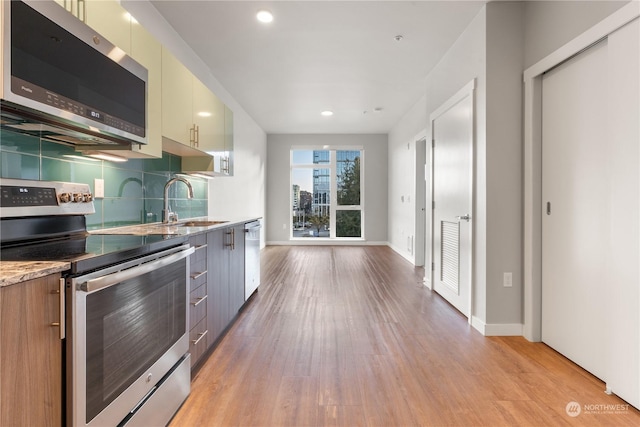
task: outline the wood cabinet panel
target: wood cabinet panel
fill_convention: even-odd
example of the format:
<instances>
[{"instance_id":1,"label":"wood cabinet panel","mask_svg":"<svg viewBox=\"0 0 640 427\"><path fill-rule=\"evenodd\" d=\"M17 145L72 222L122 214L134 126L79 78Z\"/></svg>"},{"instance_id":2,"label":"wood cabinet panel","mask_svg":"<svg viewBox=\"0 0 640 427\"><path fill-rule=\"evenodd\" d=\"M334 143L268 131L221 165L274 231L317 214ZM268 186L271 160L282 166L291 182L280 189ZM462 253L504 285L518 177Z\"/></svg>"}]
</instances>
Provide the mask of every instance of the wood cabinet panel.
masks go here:
<instances>
[{"instance_id":1,"label":"wood cabinet panel","mask_svg":"<svg viewBox=\"0 0 640 427\"><path fill-rule=\"evenodd\" d=\"M59 295L59 275L56 274L14 285L0 288L0 368L0 426L60 426L62 422L62 345L59 335L59 328L51 324L60 321Z\"/></svg>"}]
</instances>

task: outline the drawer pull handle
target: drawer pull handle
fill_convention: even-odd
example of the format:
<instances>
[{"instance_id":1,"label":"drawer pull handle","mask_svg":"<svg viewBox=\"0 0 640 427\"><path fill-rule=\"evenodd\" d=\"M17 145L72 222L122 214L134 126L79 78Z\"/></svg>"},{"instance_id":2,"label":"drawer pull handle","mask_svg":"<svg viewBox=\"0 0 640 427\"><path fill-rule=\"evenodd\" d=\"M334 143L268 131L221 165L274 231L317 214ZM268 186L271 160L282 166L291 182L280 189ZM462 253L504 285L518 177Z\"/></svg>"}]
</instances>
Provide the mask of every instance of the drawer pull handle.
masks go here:
<instances>
[{"instance_id":1,"label":"drawer pull handle","mask_svg":"<svg viewBox=\"0 0 640 427\"><path fill-rule=\"evenodd\" d=\"M193 280L197 279L203 275L207 273L206 269L205 271L201 272L196 272L189 277Z\"/></svg>"},{"instance_id":2,"label":"drawer pull handle","mask_svg":"<svg viewBox=\"0 0 640 427\"><path fill-rule=\"evenodd\" d=\"M193 340L192 341L192 342L194 346L198 345L198 344L206 335L208 331L209 330L205 330L204 332L198 334L199 336L197 339Z\"/></svg>"},{"instance_id":3,"label":"drawer pull handle","mask_svg":"<svg viewBox=\"0 0 640 427\"><path fill-rule=\"evenodd\" d=\"M193 303L191 304L195 307L199 305L199 304L207 299L208 295L203 296L205 297L199 297L195 303Z\"/></svg>"},{"instance_id":4,"label":"drawer pull handle","mask_svg":"<svg viewBox=\"0 0 640 427\"><path fill-rule=\"evenodd\" d=\"M207 244L203 244L199 245L196 245L195 248L196 251L207 247Z\"/></svg>"}]
</instances>

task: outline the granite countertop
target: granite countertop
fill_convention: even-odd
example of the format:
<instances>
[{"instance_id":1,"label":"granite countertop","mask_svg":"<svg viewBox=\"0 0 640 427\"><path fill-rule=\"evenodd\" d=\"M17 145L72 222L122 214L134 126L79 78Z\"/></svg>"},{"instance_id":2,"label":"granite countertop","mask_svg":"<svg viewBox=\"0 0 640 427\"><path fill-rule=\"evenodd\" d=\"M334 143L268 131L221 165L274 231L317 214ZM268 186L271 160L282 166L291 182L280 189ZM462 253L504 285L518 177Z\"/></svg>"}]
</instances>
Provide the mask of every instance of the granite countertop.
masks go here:
<instances>
[{"instance_id":1,"label":"granite countertop","mask_svg":"<svg viewBox=\"0 0 640 427\"><path fill-rule=\"evenodd\" d=\"M136 225L90 231L91 234L130 235L150 235L155 234L185 236L207 232L215 229L238 225L260 219L260 217L250 217L234 218L227 220L221 220L217 218L205 217L199 217L179 221L171 224L156 223ZM0 287L6 286L41 277L70 269L70 262L36 261L15 262L11 261L0 261Z\"/></svg>"},{"instance_id":2,"label":"granite countertop","mask_svg":"<svg viewBox=\"0 0 640 427\"><path fill-rule=\"evenodd\" d=\"M71 267L69 262L36 261L26 262L0 261L0 287L7 286L34 279L67 270Z\"/></svg>"},{"instance_id":3,"label":"granite countertop","mask_svg":"<svg viewBox=\"0 0 640 427\"><path fill-rule=\"evenodd\" d=\"M246 223L260 219L260 217L247 217L228 219L230 220L208 217L197 217L166 224L160 222L102 229L89 231L93 234L128 235L150 235L155 234L183 236L197 234L210 231L215 229L228 227Z\"/></svg>"}]
</instances>

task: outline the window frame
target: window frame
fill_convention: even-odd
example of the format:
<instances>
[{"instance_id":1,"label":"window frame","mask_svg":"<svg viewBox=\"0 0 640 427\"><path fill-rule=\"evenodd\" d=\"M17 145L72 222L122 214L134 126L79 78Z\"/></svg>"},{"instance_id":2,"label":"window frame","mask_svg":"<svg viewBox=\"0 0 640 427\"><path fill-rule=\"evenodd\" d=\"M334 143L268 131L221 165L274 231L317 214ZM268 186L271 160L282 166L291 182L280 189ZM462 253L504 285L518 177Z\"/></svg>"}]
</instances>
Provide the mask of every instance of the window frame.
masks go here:
<instances>
[{"instance_id":1,"label":"window frame","mask_svg":"<svg viewBox=\"0 0 640 427\"><path fill-rule=\"evenodd\" d=\"M289 200L289 210L291 211L294 205L293 187L294 183L293 173L294 169L329 169L330 185L330 201L329 208L330 220L329 225L330 237L315 237L311 239L306 237L298 237L293 235L293 221L289 220L289 239L297 241L307 241L311 242L320 241L365 241L365 183L364 179L365 175L365 151L363 146L359 145L332 145L314 146L316 145L304 146L295 145L290 147ZM337 151L360 151L360 205L338 205L337 196ZM337 211L360 211L360 237L336 237L336 215ZM321 163L317 164L311 163L304 163L294 164L294 151L329 151L329 164Z\"/></svg>"}]
</instances>

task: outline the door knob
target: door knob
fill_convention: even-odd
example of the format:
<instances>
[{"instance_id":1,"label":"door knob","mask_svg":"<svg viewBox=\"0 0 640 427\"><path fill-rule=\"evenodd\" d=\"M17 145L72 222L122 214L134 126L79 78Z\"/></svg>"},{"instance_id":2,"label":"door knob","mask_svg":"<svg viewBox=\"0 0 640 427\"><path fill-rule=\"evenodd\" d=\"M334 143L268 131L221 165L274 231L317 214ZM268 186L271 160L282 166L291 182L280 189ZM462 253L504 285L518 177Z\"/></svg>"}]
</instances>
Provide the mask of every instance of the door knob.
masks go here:
<instances>
[{"instance_id":1,"label":"door knob","mask_svg":"<svg viewBox=\"0 0 640 427\"><path fill-rule=\"evenodd\" d=\"M467 215L460 216L456 216L456 219L460 221L464 220L468 222L471 220L469 219L471 219L469 214L465 214Z\"/></svg>"}]
</instances>

